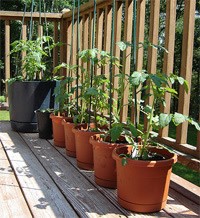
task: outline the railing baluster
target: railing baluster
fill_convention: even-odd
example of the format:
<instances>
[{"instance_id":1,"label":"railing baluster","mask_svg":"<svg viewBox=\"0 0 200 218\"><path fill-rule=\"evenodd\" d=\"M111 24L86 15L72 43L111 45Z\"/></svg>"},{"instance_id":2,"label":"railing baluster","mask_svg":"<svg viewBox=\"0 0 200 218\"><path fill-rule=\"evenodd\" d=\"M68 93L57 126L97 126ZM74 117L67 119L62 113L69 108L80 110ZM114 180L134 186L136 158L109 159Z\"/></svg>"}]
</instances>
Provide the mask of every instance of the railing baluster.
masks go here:
<instances>
[{"instance_id":1,"label":"railing baluster","mask_svg":"<svg viewBox=\"0 0 200 218\"><path fill-rule=\"evenodd\" d=\"M184 22L183 37L181 65L181 70L180 75L188 81L189 85L190 88L191 86L192 71L193 53L194 34L195 14L195 6L196 1L185 0L184 5L185 3L184 14ZM189 114L190 94L190 89L187 95L186 91L185 93L183 86L180 86L179 93L178 112L187 115ZM176 130L176 143L179 144L183 144L187 143L187 138L188 124L189 123L185 122L184 123L178 126Z\"/></svg>"},{"instance_id":2,"label":"railing baluster","mask_svg":"<svg viewBox=\"0 0 200 218\"><path fill-rule=\"evenodd\" d=\"M163 72L168 75L169 75L173 72L174 56L175 35L176 21L176 0L167 0L166 5L166 11L165 36L165 47L168 51L168 53L165 52L164 55ZM165 98L166 103L166 107L162 107L161 110L164 113L170 113L170 107L171 95L168 93L166 93ZM164 137L168 136L168 132L169 128L168 126L159 131L159 137Z\"/></svg>"},{"instance_id":3,"label":"railing baluster","mask_svg":"<svg viewBox=\"0 0 200 218\"><path fill-rule=\"evenodd\" d=\"M66 63L67 59L67 51L66 53L67 49L67 21L66 19L62 19L60 25L60 40L63 44L60 49L60 58L61 62L62 62ZM66 75L66 69L62 69L60 73L62 74L60 75Z\"/></svg>"},{"instance_id":4,"label":"railing baluster","mask_svg":"<svg viewBox=\"0 0 200 218\"><path fill-rule=\"evenodd\" d=\"M103 26L104 14L102 9L100 8L98 8L97 11L97 17L96 32L96 48L99 48L97 49L102 50L103 46ZM94 72L98 75L102 74L101 73L101 68L95 69L96 72Z\"/></svg>"},{"instance_id":5,"label":"railing baluster","mask_svg":"<svg viewBox=\"0 0 200 218\"><path fill-rule=\"evenodd\" d=\"M124 38L123 40L127 42L131 42L132 40L132 28L133 6L133 1L127 0L125 3L125 14L124 33ZM123 107L121 108L120 119L123 122L125 122L128 114L128 105L127 107L128 101L128 92L129 88L128 84L126 80L124 80L124 87L126 87L126 89L123 96L122 97ZM130 74L131 55L131 47L128 47L123 53L123 67L122 72L125 74Z\"/></svg>"},{"instance_id":6,"label":"railing baluster","mask_svg":"<svg viewBox=\"0 0 200 218\"><path fill-rule=\"evenodd\" d=\"M137 21L136 38L136 47L137 45L138 47L140 42L144 42L144 36L145 18L145 10L146 0L138 0L137 5ZM137 49L136 58L136 71L139 71L143 69L143 55L144 51L143 46L142 48L141 45L139 49ZM131 109L131 120L134 121L134 102ZM136 121L139 121L140 109L138 105L138 112L137 116L138 120ZM141 93L138 93L137 98L138 102L141 98ZM139 88L140 90L140 87Z\"/></svg>"},{"instance_id":7,"label":"railing baluster","mask_svg":"<svg viewBox=\"0 0 200 218\"><path fill-rule=\"evenodd\" d=\"M10 54L9 56L10 52L10 22L9 20L5 20L5 79L6 79L10 78L11 74L10 76ZM8 87L6 82L6 94L8 91Z\"/></svg>"},{"instance_id":8,"label":"railing baluster","mask_svg":"<svg viewBox=\"0 0 200 218\"><path fill-rule=\"evenodd\" d=\"M117 1L116 4L115 21L115 43L121 41L122 23L122 10L123 6L122 2ZM114 77L113 80L113 84L114 90L118 88L119 84L119 80L118 77ZM118 46L114 46L114 56L115 56L120 59L120 50ZM120 72L118 67L114 66L113 67L113 75L118 75ZM117 91L114 91L113 96L113 97L117 102L118 96L118 95Z\"/></svg>"},{"instance_id":9,"label":"railing baluster","mask_svg":"<svg viewBox=\"0 0 200 218\"><path fill-rule=\"evenodd\" d=\"M58 47L56 46L53 50L53 68L58 65ZM58 29L58 22L56 21L54 21L54 31L53 35L54 33L53 37L56 44L58 41L58 34L59 36Z\"/></svg>"},{"instance_id":10,"label":"railing baluster","mask_svg":"<svg viewBox=\"0 0 200 218\"><path fill-rule=\"evenodd\" d=\"M25 20L24 23L22 25L22 40L27 40L27 23ZM23 60L26 55L26 51L22 51L22 58ZM23 76L25 76L25 72L24 71L22 72Z\"/></svg>"},{"instance_id":11,"label":"railing baluster","mask_svg":"<svg viewBox=\"0 0 200 218\"><path fill-rule=\"evenodd\" d=\"M150 43L157 45L158 43L158 38L159 24L160 6L160 0L153 0L151 1L150 18L150 24L149 39ZM148 64L147 69L148 73L153 74L155 74L157 69L157 49L153 48L154 47L149 47L148 50ZM146 100L146 104L152 105L152 98L150 97ZM144 127L146 130L147 126L147 119L145 115L144 123Z\"/></svg>"},{"instance_id":12,"label":"railing baluster","mask_svg":"<svg viewBox=\"0 0 200 218\"><path fill-rule=\"evenodd\" d=\"M110 52L111 42L111 32L112 26L111 28L112 20L112 10L111 6L107 6L105 9L105 20L104 37L104 50L108 52ZM108 79L109 77L109 65L106 65L103 70L105 71L103 72L107 77Z\"/></svg>"}]
</instances>

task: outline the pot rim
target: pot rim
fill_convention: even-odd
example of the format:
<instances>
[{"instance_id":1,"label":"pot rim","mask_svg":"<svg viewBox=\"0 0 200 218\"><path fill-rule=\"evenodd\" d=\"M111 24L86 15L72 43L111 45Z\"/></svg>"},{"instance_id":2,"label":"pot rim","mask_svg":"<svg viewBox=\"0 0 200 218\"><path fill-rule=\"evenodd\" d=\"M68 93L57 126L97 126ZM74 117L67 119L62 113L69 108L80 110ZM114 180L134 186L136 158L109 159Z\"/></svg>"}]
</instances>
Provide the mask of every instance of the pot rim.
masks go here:
<instances>
[{"instance_id":1,"label":"pot rim","mask_svg":"<svg viewBox=\"0 0 200 218\"><path fill-rule=\"evenodd\" d=\"M171 152L165 148L156 148L154 149L162 151L162 153L167 153L166 157L167 156L169 155L169 158L168 158L164 160L136 160L129 158L127 158L128 165L129 164L131 164L136 166L147 167L161 167L167 165L167 166L177 162L177 154ZM122 161L122 157L119 157L119 153L118 155L117 150L130 147L132 145L121 145L123 146L116 147L113 151L112 156L116 161L117 162ZM163 155L165 156L166 155L162 154Z\"/></svg>"}]
</instances>

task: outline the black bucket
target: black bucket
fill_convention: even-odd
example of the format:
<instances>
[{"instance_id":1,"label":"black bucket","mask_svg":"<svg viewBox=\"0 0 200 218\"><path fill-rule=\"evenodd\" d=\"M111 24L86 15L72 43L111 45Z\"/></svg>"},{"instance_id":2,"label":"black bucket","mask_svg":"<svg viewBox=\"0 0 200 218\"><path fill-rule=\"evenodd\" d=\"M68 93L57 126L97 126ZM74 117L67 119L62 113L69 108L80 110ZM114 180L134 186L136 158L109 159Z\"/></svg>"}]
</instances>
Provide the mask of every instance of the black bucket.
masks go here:
<instances>
[{"instance_id":1,"label":"black bucket","mask_svg":"<svg viewBox=\"0 0 200 218\"><path fill-rule=\"evenodd\" d=\"M45 81L47 82L39 81L16 81L13 83L8 85L8 91L9 108L10 114L10 120L11 126L14 131L25 132L38 132L37 125L37 121L35 111L41 109L54 108L54 89L56 86L56 81Z\"/></svg>"},{"instance_id":2,"label":"black bucket","mask_svg":"<svg viewBox=\"0 0 200 218\"><path fill-rule=\"evenodd\" d=\"M37 122L38 126L39 138L46 139L50 139L54 138L52 136L53 133L52 128L52 121L50 117L51 112L47 111L43 111L37 110L36 112Z\"/></svg>"}]
</instances>

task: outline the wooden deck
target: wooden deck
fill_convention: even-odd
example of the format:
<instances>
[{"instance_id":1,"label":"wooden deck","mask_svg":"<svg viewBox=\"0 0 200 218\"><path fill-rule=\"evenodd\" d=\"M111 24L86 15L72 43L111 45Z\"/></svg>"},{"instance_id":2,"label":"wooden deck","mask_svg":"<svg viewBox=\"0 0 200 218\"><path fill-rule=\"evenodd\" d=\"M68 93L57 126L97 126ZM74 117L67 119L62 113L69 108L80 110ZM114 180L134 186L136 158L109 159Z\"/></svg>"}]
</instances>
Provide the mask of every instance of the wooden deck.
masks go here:
<instances>
[{"instance_id":1,"label":"wooden deck","mask_svg":"<svg viewBox=\"0 0 200 218\"><path fill-rule=\"evenodd\" d=\"M119 206L116 200L116 190L112 190L100 187L95 184L93 178L93 172L78 169L76 165L76 159L68 157L65 153L65 149L58 148L52 145L52 141L43 140L38 138L38 134L23 134L11 131L9 122L0 122L0 211L1 217L27 217L36 217L40 218L49 217L104 217L180 217L191 218L200 216L199 205L199 188L190 184L191 192L192 197L189 195L181 195L187 192L183 189L179 190L180 186L177 184L180 183L179 178L173 175L173 180L171 184L170 193L168 199L168 203L165 209L157 213L149 214L138 214L125 210ZM195 199L194 201L189 200L190 197Z\"/></svg>"}]
</instances>

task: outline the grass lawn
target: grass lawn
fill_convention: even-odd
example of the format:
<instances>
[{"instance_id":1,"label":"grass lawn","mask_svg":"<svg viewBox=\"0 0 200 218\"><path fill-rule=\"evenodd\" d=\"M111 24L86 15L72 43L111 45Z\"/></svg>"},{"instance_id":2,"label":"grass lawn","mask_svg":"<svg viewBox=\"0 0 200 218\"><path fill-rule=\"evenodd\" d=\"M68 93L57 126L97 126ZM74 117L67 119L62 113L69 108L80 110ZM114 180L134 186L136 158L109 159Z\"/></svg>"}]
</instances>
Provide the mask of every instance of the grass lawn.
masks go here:
<instances>
[{"instance_id":1,"label":"grass lawn","mask_svg":"<svg viewBox=\"0 0 200 218\"><path fill-rule=\"evenodd\" d=\"M188 127L188 138L187 143L191 145L196 146L197 144L197 130L194 126L190 125ZM169 128L169 137L170 137L175 139L176 137L176 126L172 123L170 123Z\"/></svg>"},{"instance_id":2,"label":"grass lawn","mask_svg":"<svg viewBox=\"0 0 200 218\"><path fill-rule=\"evenodd\" d=\"M9 111L1 110L0 111L0 120L2 120L6 121L10 120Z\"/></svg>"},{"instance_id":3,"label":"grass lawn","mask_svg":"<svg viewBox=\"0 0 200 218\"><path fill-rule=\"evenodd\" d=\"M187 167L179 163L177 163L173 165L172 172L177 175L196 185L200 187L200 173L190 169Z\"/></svg>"},{"instance_id":4,"label":"grass lawn","mask_svg":"<svg viewBox=\"0 0 200 218\"><path fill-rule=\"evenodd\" d=\"M200 187L200 173L199 173L188 168L179 163L175 163L172 170L173 173L187 180ZM193 126L189 126L188 135L188 143L194 145L194 146L196 145L196 141L197 137L194 137L195 134L195 136L197 135L197 131ZM8 111L0 111L0 120L10 120L9 113ZM175 138L176 133L176 129L174 125L170 125L169 129L169 133L170 137Z\"/></svg>"}]
</instances>

